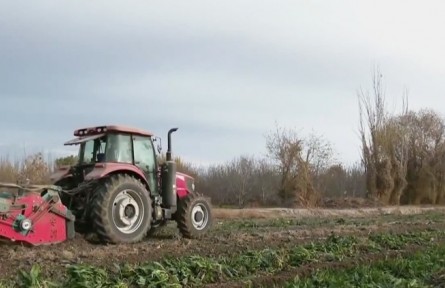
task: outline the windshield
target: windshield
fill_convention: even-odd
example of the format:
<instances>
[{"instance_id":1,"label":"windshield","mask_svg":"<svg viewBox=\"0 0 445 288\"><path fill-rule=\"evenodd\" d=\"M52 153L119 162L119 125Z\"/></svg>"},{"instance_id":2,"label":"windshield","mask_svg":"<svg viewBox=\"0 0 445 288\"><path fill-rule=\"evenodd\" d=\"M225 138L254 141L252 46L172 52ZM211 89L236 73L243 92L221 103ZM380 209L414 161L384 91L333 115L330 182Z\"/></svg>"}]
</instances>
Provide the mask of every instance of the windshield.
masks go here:
<instances>
[{"instance_id":1,"label":"windshield","mask_svg":"<svg viewBox=\"0 0 445 288\"><path fill-rule=\"evenodd\" d=\"M87 164L92 163L103 162L103 158L105 154L106 142L106 137L102 137L100 138L86 141L86 142L81 143L79 154L79 160L80 164Z\"/></svg>"},{"instance_id":2,"label":"windshield","mask_svg":"<svg viewBox=\"0 0 445 288\"><path fill-rule=\"evenodd\" d=\"M102 162L110 162L129 163L133 163L132 147L131 138L129 135L115 134L109 134L99 138L89 140L81 143L79 154L79 164L86 164Z\"/></svg>"}]
</instances>

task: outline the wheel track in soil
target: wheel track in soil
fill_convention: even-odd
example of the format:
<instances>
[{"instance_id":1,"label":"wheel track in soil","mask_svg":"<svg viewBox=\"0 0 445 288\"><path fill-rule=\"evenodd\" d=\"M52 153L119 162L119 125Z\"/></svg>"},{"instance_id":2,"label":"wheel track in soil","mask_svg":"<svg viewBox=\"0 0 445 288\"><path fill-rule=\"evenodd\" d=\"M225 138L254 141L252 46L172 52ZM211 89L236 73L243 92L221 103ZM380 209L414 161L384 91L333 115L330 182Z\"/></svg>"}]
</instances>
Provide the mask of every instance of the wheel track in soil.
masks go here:
<instances>
[{"instance_id":1,"label":"wheel track in soil","mask_svg":"<svg viewBox=\"0 0 445 288\"><path fill-rule=\"evenodd\" d=\"M407 220L401 225L400 221L395 221L384 223L359 226L353 223L346 225L339 225L334 223L326 223L317 227L311 226L303 226L273 227L262 227L258 229L239 229L235 231L217 231L200 240L188 240L172 235L158 235L139 243L128 245L95 245L78 236L74 239L60 244L42 247L28 247L0 245L0 256L4 261L0 262L0 267L3 277L14 277L19 269L28 270L34 263L41 264L43 274L52 277L58 277L63 271L63 265L75 263L86 263L104 267L112 267L114 263L127 263L134 264L161 259L167 256L175 256L198 255L212 257L223 255L233 255L249 249L255 250L267 248L292 246L326 238L333 233L340 235L348 235L365 236L372 232L389 232L398 233L422 231L429 229L445 229L445 222L430 222L421 215L416 218ZM54 269L54 267L62 267L62 269Z\"/></svg>"}]
</instances>

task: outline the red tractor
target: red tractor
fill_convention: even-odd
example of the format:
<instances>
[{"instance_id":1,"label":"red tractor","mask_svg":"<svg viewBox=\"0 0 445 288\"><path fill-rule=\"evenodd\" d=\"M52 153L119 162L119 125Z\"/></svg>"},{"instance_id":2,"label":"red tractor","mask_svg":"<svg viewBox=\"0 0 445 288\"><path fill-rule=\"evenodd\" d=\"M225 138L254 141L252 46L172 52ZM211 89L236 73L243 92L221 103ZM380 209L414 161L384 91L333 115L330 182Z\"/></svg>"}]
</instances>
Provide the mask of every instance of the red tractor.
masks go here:
<instances>
[{"instance_id":1,"label":"red tractor","mask_svg":"<svg viewBox=\"0 0 445 288\"><path fill-rule=\"evenodd\" d=\"M81 233L95 233L103 243L127 243L138 242L154 229L170 220L174 220L183 236L189 238L197 238L206 233L212 224L211 201L195 192L194 178L176 171L176 163L172 160L171 135L177 128L171 129L168 133L168 147L165 162L160 165L159 161L160 143L157 150L153 142L159 140L152 133L134 128L118 126L102 126L75 130L74 134L75 138L64 145L79 145L78 163L73 166L61 168L52 175L51 179L56 187L61 187L60 197L62 203L75 215L75 230Z\"/></svg>"}]
</instances>

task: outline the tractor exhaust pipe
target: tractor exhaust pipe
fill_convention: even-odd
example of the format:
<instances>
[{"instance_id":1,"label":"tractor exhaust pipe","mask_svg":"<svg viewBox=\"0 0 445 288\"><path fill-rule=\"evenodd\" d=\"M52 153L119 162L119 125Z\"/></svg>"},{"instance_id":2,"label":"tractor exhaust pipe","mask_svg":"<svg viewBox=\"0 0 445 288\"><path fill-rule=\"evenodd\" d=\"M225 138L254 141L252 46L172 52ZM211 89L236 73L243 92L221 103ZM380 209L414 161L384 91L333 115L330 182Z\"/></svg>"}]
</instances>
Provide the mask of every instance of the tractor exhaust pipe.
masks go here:
<instances>
[{"instance_id":1,"label":"tractor exhaust pipe","mask_svg":"<svg viewBox=\"0 0 445 288\"><path fill-rule=\"evenodd\" d=\"M179 129L177 128L173 128L169 130L168 135L168 147L166 155L166 161L170 161L172 160L171 153L172 155L171 140L171 135L172 133L177 131Z\"/></svg>"},{"instance_id":2,"label":"tractor exhaust pipe","mask_svg":"<svg viewBox=\"0 0 445 288\"><path fill-rule=\"evenodd\" d=\"M166 160L162 167L162 176L161 174L163 203L164 207L170 210L170 215L175 213L177 210L177 202L176 179L176 163L172 159L171 134L179 129L177 128L171 128L168 133L168 149L166 155Z\"/></svg>"}]
</instances>

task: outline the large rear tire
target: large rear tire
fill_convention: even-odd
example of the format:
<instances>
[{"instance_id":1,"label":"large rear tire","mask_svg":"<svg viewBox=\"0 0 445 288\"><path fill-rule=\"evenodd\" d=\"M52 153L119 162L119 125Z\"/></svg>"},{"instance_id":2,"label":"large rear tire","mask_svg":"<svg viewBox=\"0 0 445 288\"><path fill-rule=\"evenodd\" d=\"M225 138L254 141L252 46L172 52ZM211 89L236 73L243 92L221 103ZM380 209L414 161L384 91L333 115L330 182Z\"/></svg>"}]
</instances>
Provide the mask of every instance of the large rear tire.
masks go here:
<instances>
[{"instance_id":1,"label":"large rear tire","mask_svg":"<svg viewBox=\"0 0 445 288\"><path fill-rule=\"evenodd\" d=\"M149 193L143 184L137 179L128 175L113 175L95 190L96 195L92 209L92 216L95 230L101 242L117 244L118 243L133 243L141 241L146 235L150 228L152 217L152 205Z\"/></svg>"},{"instance_id":2,"label":"large rear tire","mask_svg":"<svg viewBox=\"0 0 445 288\"><path fill-rule=\"evenodd\" d=\"M200 238L209 230L212 225L213 219L212 212L212 208L210 203L206 198L198 194L192 193L182 199L178 199L178 209L176 213L176 219L179 230L185 238L195 239Z\"/></svg>"}]
</instances>

